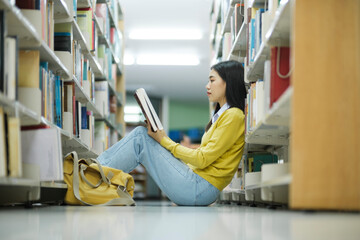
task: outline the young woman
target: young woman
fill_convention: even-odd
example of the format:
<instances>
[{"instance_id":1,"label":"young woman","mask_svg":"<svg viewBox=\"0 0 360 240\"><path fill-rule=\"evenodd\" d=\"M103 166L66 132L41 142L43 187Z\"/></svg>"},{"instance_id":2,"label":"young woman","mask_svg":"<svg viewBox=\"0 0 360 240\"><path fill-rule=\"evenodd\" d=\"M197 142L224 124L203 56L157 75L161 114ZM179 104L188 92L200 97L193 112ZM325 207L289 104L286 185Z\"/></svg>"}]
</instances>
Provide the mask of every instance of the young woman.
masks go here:
<instances>
[{"instance_id":1,"label":"young woman","mask_svg":"<svg viewBox=\"0 0 360 240\"><path fill-rule=\"evenodd\" d=\"M98 159L103 165L123 170L125 172L130 172L141 163L160 188L170 200L179 205L200 205L205 206L214 202L222 189L230 183L238 167L243 152L245 123L244 118L244 109L246 93L243 69L242 65L235 61L225 61L212 66L209 76L209 81L206 87L208 97L211 102L216 102L215 113L207 126L200 145L197 149L191 149L174 142L169 138L163 130L152 132L150 127L138 127L120 141L101 154Z\"/></svg>"}]
</instances>

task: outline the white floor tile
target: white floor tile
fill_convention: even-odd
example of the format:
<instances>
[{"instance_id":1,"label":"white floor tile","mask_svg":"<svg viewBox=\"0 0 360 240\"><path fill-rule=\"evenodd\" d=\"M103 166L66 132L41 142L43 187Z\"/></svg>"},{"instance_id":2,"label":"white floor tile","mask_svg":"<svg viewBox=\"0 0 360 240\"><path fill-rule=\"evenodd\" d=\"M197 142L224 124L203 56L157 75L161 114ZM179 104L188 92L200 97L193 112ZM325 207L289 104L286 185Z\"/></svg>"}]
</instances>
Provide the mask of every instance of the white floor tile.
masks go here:
<instances>
[{"instance_id":1,"label":"white floor tile","mask_svg":"<svg viewBox=\"0 0 360 240\"><path fill-rule=\"evenodd\" d=\"M88 207L66 206L53 206L37 207L30 209L25 209L21 207L5 208L0 208L0 239L90 239L129 239L133 240L150 239L163 240L220 239L287 240L291 239L298 240L325 239L329 240L342 239L356 240L360 239L360 213L320 212L307 212L284 210L270 210L265 208L230 205L213 205L209 207L180 207L168 202L138 202L137 207Z\"/></svg>"}]
</instances>

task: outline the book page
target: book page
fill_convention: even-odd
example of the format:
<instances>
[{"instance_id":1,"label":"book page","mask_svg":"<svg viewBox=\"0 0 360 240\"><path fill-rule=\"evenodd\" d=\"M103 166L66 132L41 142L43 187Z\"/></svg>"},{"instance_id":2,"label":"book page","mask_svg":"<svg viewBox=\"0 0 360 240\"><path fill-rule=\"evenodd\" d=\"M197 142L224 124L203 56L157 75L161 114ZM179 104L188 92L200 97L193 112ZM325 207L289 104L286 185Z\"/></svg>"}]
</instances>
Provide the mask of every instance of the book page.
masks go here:
<instances>
[{"instance_id":1,"label":"book page","mask_svg":"<svg viewBox=\"0 0 360 240\"><path fill-rule=\"evenodd\" d=\"M148 105L153 116L157 126L160 130L163 130L163 127L161 122L152 104L151 103L151 102L148 96L145 91L144 89L145 95L144 93L146 101Z\"/></svg>"}]
</instances>

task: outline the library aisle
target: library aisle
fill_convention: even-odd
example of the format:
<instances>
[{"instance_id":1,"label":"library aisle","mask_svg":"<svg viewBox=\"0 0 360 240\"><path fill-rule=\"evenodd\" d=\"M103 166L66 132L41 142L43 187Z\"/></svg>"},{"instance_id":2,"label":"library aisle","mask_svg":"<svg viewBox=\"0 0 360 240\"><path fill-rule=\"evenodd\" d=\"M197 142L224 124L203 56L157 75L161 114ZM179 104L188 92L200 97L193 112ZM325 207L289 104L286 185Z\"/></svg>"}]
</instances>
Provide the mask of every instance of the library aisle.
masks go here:
<instances>
[{"instance_id":1,"label":"library aisle","mask_svg":"<svg viewBox=\"0 0 360 240\"><path fill-rule=\"evenodd\" d=\"M268 240L272 239L281 240L299 239L303 240L340 239L352 240L359 239L360 233L360 219L358 214L333 212L312 212L280 210L272 210L265 208L231 205L214 204L209 207L180 207L166 201L138 201L136 207L90 207L58 206L36 207L30 210L22 207L16 208L0 208L0 239L89 239L132 239L136 240L145 239L167 240L216 239L256 239Z\"/></svg>"}]
</instances>

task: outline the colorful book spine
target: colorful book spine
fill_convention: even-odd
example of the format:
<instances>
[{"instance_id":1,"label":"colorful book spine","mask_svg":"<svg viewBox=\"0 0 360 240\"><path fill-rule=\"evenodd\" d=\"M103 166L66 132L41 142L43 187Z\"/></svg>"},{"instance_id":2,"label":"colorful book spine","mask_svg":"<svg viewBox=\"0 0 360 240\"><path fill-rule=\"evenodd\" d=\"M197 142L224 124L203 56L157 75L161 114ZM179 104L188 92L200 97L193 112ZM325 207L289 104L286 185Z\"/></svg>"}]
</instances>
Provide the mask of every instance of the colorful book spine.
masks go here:
<instances>
[{"instance_id":1,"label":"colorful book spine","mask_svg":"<svg viewBox=\"0 0 360 240\"><path fill-rule=\"evenodd\" d=\"M287 75L289 73L290 65L290 47L271 47L271 74L270 97L270 107L273 105L287 88L289 87L290 83L290 77L283 77L283 75Z\"/></svg>"}]
</instances>

